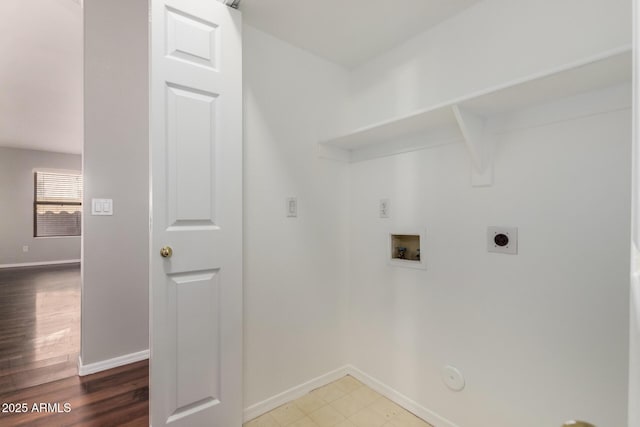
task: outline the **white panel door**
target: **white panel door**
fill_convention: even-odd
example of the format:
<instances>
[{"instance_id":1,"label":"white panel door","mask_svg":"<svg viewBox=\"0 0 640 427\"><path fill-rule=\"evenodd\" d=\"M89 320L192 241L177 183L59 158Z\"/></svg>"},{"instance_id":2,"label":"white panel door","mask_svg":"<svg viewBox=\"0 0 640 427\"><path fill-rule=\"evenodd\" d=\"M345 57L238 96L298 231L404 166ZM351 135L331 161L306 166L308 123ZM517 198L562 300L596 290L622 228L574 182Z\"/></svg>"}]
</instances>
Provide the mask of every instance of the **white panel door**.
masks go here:
<instances>
[{"instance_id":1,"label":"white panel door","mask_svg":"<svg viewBox=\"0 0 640 427\"><path fill-rule=\"evenodd\" d=\"M151 422L153 426L224 427L240 427L242 423L242 99L241 29L240 13L214 0L151 0L150 67L151 80L150 111L152 207L151 244L151 333L150 390Z\"/></svg>"}]
</instances>

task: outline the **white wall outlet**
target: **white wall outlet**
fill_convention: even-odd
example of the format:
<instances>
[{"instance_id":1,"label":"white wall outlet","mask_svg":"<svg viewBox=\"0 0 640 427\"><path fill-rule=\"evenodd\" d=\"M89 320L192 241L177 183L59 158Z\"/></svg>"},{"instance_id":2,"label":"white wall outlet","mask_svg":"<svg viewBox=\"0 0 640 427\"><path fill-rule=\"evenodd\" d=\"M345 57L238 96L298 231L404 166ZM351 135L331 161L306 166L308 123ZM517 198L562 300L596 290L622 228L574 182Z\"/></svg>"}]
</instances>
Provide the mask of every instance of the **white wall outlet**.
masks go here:
<instances>
[{"instance_id":1,"label":"white wall outlet","mask_svg":"<svg viewBox=\"0 0 640 427\"><path fill-rule=\"evenodd\" d=\"M29 251L29 247L28 245L24 245L22 248L22 251L25 253Z\"/></svg>"},{"instance_id":2,"label":"white wall outlet","mask_svg":"<svg viewBox=\"0 0 640 427\"><path fill-rule=\"evenodd\" d=\"M379 214L380 218L389 218L390 212L390 200L388 199L380 199L379 206Z\"/></svg>"},{"instance_id":3,"label":"white wall outlet","mask_svg":"<svg viewBox=\"0 0 640 427\"><path fill-rule=\"evenodd\" d=\"M298 206L297 203L297 198L295 197L290 197L286 199L286 209L287 217L297 217Z\"/></svg>"},{"instance_id":4,"label":"white wall outlet","mask_svg":"<svg viewBox=\"0 0 640 427\"><path fill-rule=\"evenodd\" d=\"M113 199L92 199L92 215L104 216L108 216L113 215Z\"/></svg>"},{"instance_id":5,"label":"white wall outlet","mask_svg":"<svg viewBox=\"0 0 640 427\"><path fill-rule=\"evenodd\" d=\"M442 377L444 382L447 387L453 391L459 392L464 389L465 385L465 380L463 374L456 368L448 365L443 368L442 373Z\"/></svg>"},{"instance_id":6,"label":"white wall outlet","mask_svg":"<svg viewBox=\"0 0 640 427\"><path fill-rule=\"evenodd\" d=\"M509 254L517 254L518 246L518 229L515 227L506 227L490 226L487 230L487 250L491 252Z\"/></svg>"}]
</instances>

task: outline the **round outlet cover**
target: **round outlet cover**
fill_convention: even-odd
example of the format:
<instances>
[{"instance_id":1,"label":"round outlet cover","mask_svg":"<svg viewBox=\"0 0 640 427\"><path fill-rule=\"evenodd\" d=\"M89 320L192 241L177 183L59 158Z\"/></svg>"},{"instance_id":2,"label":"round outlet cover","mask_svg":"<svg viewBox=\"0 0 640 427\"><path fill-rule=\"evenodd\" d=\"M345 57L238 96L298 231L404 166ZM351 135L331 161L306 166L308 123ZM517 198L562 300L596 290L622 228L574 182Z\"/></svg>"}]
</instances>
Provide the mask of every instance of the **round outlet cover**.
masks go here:
<instances>
[{"instance_id":1,"label":"round outlet cover","mask_svg":"<svg viewBox=\"0 0 640 427\"><path fill-rule=\"evenodd\" d=\"M443 368L442 372L443 380L447 387L454 391L460 391L464 389L465 385L465 381L463 376L461 372L456 368L448 365Z\"/></svg>"}]
</instances>

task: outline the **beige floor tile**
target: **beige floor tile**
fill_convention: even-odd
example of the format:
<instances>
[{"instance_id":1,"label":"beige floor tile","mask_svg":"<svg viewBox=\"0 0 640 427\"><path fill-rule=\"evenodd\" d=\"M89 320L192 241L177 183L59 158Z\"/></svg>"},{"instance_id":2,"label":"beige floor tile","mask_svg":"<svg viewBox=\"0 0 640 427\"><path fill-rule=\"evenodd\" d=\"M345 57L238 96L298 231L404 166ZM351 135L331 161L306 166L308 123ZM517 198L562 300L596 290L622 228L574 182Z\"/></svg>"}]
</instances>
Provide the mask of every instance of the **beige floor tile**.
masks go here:
<instances>
[{"instance_id":1,"label":"beige floor tile","mask_svg":"<svg viewBox=\"0 0 640 427\"><path fill-rule=\"evenodd\" d=\"M381 395L370 388L366 386L363 386L356 390L351 393L351 395L368 404L370 404L383 397Z\"/></svg>"},{"instance_id":2,"label":"beige floor tile","mask_svg":"<svg viewBox=\"0 0 640 427\"><path fill-rule=\"evenodd\" d=\"M353 415L367 406L366 402L360 400L352 395L346 395L330 403L330 405L339 412L347 418Z\"/></svg>"},{"instance_id":3,"label":"beige floor tile","mask_svg":"<svg viewBox=\"0 0 640 427\"><path fill-rule=\"evenodd\" d=\"M329 403L347 394L339 388L334 382L325 386L319 388L311 392L311 393L320 398L326 402Z\"/></svg>"},{"instance_id":4,"label":"beige floor tile","mask_svg":"<svg viewBox=\"0 0 640 427\"><path fill-rule=\"evenodd\" d=\"M345 417L332 407L327 405L308 415L319 427L333 427L339 423L345 420Z\"/></svg>"},{"instance_id":5,"label":"beige floor tile","mask_svg":"<svg viewBox=\"0 0 640 427\"><path fill-rule=\"evenodd\" d=\"M245 427L280 427L276 420L268 413L248 422L243 425Z\"/></svg>"},{"instance_id":6,"label":"beige floor tile","mask_svg":"<svg viewBox=\"0 0 640 427\"><path fill-rule=\"evenodd\" d=\"M358 427L380 427L388 421L385 417L379 414L372 409L368 407L353 415L348 419L351 421Z\"/></svg>"},{"instance_id":7,"label":"beige floor tile","mask_svg":"<svg viewBox=\"0 0 640 427\"><path fill-rule=\"evenodd\" d=\"M321 387L294 401L279 407L267 414L245 423L243 427L433 427L398 405L363 384L351 376L346 376L328 385Z\"/></svg>"},{"instance_id":8,"label":"beige floor tile","mask_svg":"<svg viewBox=\"0 0 640 427\"><path fill-rule=\"evenodd\" d=\"M304 413L293 403L288 403L277 408L270 412L269 413L278 423L281 426L287 426L299 420L304 417Z\"/></svg>"},{"instance_id":9,"label":"beige floor tile","mask_svg":"<svg viewBox=\"0 0 640 427\"><path fill-rule=\"evenodd\" d=\"M382 397L369 406L373 410L384 417L388 421L395 417L408 412L401 407L390 400L386 398Z\"/></svg>"},{"instance_id":10,"label":"beige floor tile","mask_svg":"<svg viewBox=\"0 0 640 427\"><path fill-rule=\"evenodd\" d=\"M393 418L391 421L393 427L432 427L430 424L411 413L403 409L403 412L399 415Z\"/></svg>"},{"instance_id":11,"label":"beige floor tile","mask_svg":"<svg viewBox=\"0 0 640 427\"><path fill-rule=\"evenodd\" d=\"M317 424L308 417L305 417L289 425L288 427L319 427L318 424Z\"/></svg>"},{"instance_id":12,"label":"beige floor tile","mask_svg":"<svg viewBox=\"0 0 640 427\"><path fill-rule=\"evenodd\" d=\"M358 389L363 386L363 384L350 375L348 375L334 382L338 388L347 394L352 392Z\"/></svg>"},{"instance_id":13,"label":"beige floor tile","mask_svg":"<svg viewBox=\"0 0 640 427\"><path fill-rule=\"evenodd\" d=\"M294 401L295 405L304 413L308 415L310 413L326 405L327 403L315 394L310 393Z\"/></svg>"}]
</instances>

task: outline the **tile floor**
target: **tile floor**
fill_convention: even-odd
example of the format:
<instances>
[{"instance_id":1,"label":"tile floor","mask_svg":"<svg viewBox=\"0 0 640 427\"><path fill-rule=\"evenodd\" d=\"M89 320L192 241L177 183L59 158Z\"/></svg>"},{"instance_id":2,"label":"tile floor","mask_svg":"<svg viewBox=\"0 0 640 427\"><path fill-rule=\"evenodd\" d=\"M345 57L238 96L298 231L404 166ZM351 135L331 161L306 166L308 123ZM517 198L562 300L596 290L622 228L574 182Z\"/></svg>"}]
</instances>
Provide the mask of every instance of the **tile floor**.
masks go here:
<instances>
[{"instance_id":1,"label":"tile floor","mask_svg":"<svg viewBox=\"0 0 640 427\"><path fill-rule=\"evenodd\" d=\"M317 389L298 399L277 408L272 411L244 424L244 427L414 427L432 427L432 426L363 384L351 376L345 376L339 380Z\"/></svg>"}]
</instances>

